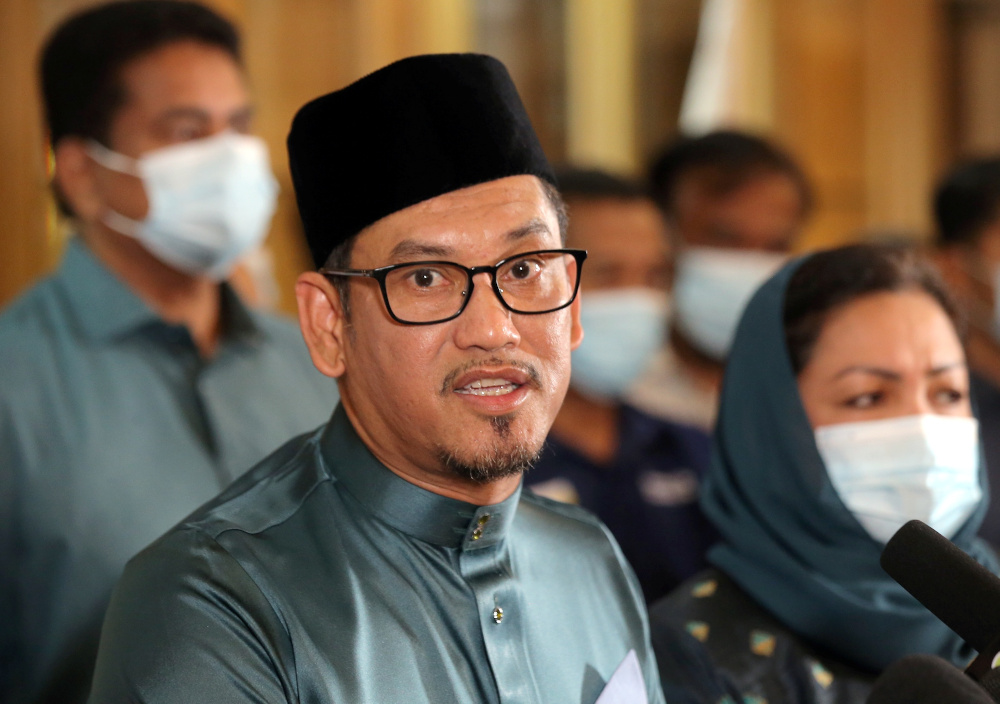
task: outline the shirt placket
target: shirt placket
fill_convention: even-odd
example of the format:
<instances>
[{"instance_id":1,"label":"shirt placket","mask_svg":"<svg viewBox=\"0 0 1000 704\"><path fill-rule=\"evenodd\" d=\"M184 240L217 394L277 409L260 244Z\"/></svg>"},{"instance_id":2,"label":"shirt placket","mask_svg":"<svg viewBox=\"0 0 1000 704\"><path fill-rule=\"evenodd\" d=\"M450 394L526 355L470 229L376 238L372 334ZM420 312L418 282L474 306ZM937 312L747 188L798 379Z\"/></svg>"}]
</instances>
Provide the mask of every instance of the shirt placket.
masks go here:
<instances>
[{"instance_id":1,"label":"shirt placket","mask_svg":"<svg viewBox=\"0 0 1000 704\"><path fill-rule=\"evenodd\" d=\"M510 556L505 540L497 540L493 530L500 530L500 518L487 507L482 507L474 514L463 542L460 558L461 573L474 592L483 639L500 700L504 704L540 704L541 700L526 649L524 609L524 595L512 568Z\"/></svg>"}]
</instances>

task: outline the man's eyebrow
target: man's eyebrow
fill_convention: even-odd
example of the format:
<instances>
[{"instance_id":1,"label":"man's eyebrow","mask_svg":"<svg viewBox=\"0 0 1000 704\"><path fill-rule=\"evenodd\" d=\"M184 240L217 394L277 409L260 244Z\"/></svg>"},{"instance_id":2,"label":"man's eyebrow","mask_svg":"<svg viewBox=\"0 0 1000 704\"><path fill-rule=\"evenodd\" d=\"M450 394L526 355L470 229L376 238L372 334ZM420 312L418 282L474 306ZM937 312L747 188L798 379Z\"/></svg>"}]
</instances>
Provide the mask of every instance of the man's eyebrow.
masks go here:
<instances>
[{"instance_id":1,"label":"man's eyebrow","mask_svg":"<svg viewBox=\"0 0 1000 704\"><path fill-rule=\"evenodd\" d=\"M178 106L169 108L159 115L160 120L166 122L173 120L193 119L202 122L209 122L212 118L208 111L198 107L192 106ZM254 105L247 105L233 111L225 117L228 124L236 122L252 119L256 111Z\"/></svg>"},{"instance_id":2,"label":"man's eyebrow","mask_svg":"<svg viewBox=\"0 0 1000 704\"><path fill-rule=\"evenodd\" d=\"M419 242L411 239L404 239L395 246L391 251L389 257L390 261L408 260L423 257L446 257L452 254L454 250L450 247Z\"/></svg>"},{"instance_id":3,"label":"man's eyebrow","mask_svg":"<svg viewBox=\"0 0 1000 704\"><path fill-rule=\"evenodd\" d=\"M550 229L545 221L539 218L533 218L525 224L507 233L506 239L511 242L523 239L529 236L539 234L543 235L550 233Z\"/></svg>"},{"instance_id":4,"label":"man's eyebrow","mask_svg":"<svg viewBox=\"0 0 1000 704\"><path fill-rule=\"evenodd\" d=\"M393 261L405 260L422 257L447 257L453 254L454 249L447 246L429 244L409 239L404 239L393 248L388 257ZM524 224L506 233L505 239L512 242L517 241L536 234L547 234L551 231L545 221L539 218L533 218Z\"/></svg>"},{"instance_id":5,"label":"man's eyebrow","mask_svg":"<svg viewBox=\"0 0 1000 704\"><path fill-rule=\"evenodd\" d=\"M194 107L174 107L166 110L158 116L160 120L165 121L180 119L195 119L201 121L208 121L210 117L207 111Z\"/></svg>"}]
</instances>

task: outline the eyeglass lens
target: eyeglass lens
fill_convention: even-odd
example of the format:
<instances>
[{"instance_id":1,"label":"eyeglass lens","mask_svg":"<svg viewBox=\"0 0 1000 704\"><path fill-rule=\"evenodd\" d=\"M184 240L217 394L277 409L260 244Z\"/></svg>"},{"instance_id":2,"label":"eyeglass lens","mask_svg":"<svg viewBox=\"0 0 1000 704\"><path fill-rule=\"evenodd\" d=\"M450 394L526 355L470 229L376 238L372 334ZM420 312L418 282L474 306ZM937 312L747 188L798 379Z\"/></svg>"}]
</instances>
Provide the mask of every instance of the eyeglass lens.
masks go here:
<instances>
[{"instance_id":1,"label":"eyeglass lens","mask_svg":"<svg viewBox=\"0 0 1000 704\"><path fill-rule=\"evenodd\" d=\"M416 263L392 270L385 278L385 289L391 311L400 319L410 322L427 322L450 318L460 311L469 292L469 274L459 266L443 263ZM514 312L529 313L544 312L562 307L570 302L574 294L577 274L573 256L564 252L531 253L505 262L496 271L496 280L503 300Z\"/></svg>"}]
</instances>

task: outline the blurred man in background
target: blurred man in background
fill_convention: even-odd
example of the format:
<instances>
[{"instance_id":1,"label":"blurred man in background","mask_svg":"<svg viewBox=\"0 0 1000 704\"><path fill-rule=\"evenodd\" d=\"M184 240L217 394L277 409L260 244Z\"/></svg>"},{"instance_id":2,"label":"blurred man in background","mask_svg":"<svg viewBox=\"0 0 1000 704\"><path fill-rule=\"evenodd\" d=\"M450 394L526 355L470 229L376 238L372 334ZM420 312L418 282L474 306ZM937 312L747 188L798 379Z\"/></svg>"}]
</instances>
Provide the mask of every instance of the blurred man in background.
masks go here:
<instances>
[{"instance_id":1,"label":"blurred man in background","mask_svg":"<svg viewBox=\"0 0 1000 704\"><path fill-rule=\"evenodd\" d=\"M940 182L934 197L937 262L965 313L969 324L966 345L970 368L970 385L975 404L986 461L991 477L991 507L980 529L980 534L994 544L1000 545L1000 157L971 159L956 165Z\"/></svg>"},{"instance_id":2,"label":"blurred man in background","mask_svg":"<svg viewBox=\"0 0 1000 704\"><path fill-rule=\"evenodd\" d=\"M676 270L673 293L673 313L668 347L632 390L634 403L658 415L710 428L714 421L723 367L741 312L755 289L783 263L800 233L811 206L811 192L805 176L790 156L761 138L737 132L719 131L698 138L678 140L658 156L651 170L652 194L666 215L669 234L676 251Z\"/></svg>"},{"instance_id":3,"label":"blurred man in background","mask_svg":"<svg viewBox=\"0 0 1000 704\"><path fill-rule=\"evenodd\" d=\"M588 250L587 273L581 283L583 299L580 316L586 335L579 348L573 352L571 384L538 463L526 477L534 492L584 506L597 514L613 532L637 575L648 602L667 594L674 586L705 567L704 554L716 535L698 508L699 483L709 457L709 437L701 430L652 417L623 401L629 388L661 348L666 333L672 261L662 214L642 186L600 171L566 170L556 176L570 215L567 245Z\"/></svg>"},{"instance_id":4,"label":"blurred man in background","mask_svg":"<svg viewBox=\"0 0 1000 704\"><path fill-rule=\"evenodd\" d=\"M313 367L295 326L248 309L225 281L238 259L264 239L274 207L276 188L263 142L249 135L252 112L235 28L215 13L194 3L151 0L98 6L70 18L49 39L41 58L41 84L54 159L56 195L78 228L59 270L13 303L0 317L0 642L0 700L7 702L82 702L87 692L103 615L113 585L127 559L290 436L315 427L327 417L337 392Z\"/></svg>"}]
</instances>

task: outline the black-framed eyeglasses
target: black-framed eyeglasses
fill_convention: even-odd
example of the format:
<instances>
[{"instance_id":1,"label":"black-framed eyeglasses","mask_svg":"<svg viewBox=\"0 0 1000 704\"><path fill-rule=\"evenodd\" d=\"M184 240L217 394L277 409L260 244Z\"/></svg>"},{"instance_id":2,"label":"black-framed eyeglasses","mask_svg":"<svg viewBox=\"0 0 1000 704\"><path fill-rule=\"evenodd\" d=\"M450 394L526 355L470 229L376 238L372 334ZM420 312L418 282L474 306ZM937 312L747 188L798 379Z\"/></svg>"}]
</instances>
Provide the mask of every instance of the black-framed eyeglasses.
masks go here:
<instances>
[{"instance_id":1,"label":"black-framed eyeglasses","mask_svg":"<svg viewBox=\"0 0 1000 704\"><path fill-rule=\"evenodd\" d=\"M587 251L576 249L555 249L524 252L504 259L491 266L467 267L450 261L417 261L370 269L319 269L324 276L370 277L378 281L387 310L396 322L411 325L427 325L449 321L459 316L468 304L474 287L474 276L483 273L490 274L493 292L506 309L519 314L535 315L553 312L569 306L577 296L582 265L587 256Z\"/></svg>"}]
</instances>

